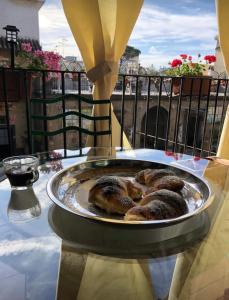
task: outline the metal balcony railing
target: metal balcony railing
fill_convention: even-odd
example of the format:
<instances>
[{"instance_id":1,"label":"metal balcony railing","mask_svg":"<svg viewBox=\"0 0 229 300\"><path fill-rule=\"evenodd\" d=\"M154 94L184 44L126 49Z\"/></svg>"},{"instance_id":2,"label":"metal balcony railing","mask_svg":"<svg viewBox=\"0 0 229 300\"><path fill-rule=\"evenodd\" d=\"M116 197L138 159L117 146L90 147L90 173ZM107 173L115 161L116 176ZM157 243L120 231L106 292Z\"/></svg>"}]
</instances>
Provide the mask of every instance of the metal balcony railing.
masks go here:
<instances>
[{"instance_id":1,"label":"metal balcony railing","mask_svg":"<svg viewBox=\"0 0 229 300\"><path fill-rule=\"evenodd\" d=\"M106 99L97 105L107 105L109 114L99 119L91 119L92 107L92 90L93 86L84 72L55 71L43 70L29 70L0 68L0 158L12 155L58 149L79 149L85 146L88 132L96 131L98 122L104 122L107 126L106 134L110 134L109 104L111 100L116 115L121 125L121 133L120 146L122 146L124 132L134 148L142 147L160 149L168 151L185 153L203 157L216 154L228 103L228 79L217 79L209 77L198 77L181 78L161 76L134 75L120 74L111 99ZM33 135L33 132L46 132L42 135ZM73 130L60 130L67 127ZM57 134L49 134L53 131ZM59 119L54 116L61 116ZM61 102L56 100L61 98Z\"/></svg>"}]
</instances>

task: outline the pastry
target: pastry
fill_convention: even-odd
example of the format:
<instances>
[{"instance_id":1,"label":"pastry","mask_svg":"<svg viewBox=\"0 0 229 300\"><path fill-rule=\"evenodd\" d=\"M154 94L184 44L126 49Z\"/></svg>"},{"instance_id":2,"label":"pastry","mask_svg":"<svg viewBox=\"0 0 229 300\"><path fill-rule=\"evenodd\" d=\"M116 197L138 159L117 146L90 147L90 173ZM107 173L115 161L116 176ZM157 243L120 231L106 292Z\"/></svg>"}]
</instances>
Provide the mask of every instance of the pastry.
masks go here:
<instances>
[{"instance_id":1,"label":"pastry","mask_svg":"<svg viewBox=\"0 0 229 300\"><path fill-rule=\"evenodd\" d=\"M176 174L172 171L168 169L146 169L137 173L136 178L135 176L136 181L142 184L144 184L149 187L153 185L155 181L165 176L171 175L175 175Z\"/></svg>"},{"instance_id":2,"label":"pastry","mask_svg":"<svg viewBox=\"0 0 229 300\"><path fill-rule=\"evenodd\" d=\"M157 190L164 189L170 190L176 192L177 192L181 191L184 186L184 181L179 178L180 177L174 176L164 176L154 181L154 182L151 187L147 190L145 194L149 194Z\"/></svg>"},{"instance_id":3,"label":"pastry","mask_svg":"<svg viewBox=\"0 0 229 300\"><path fill-rule=\"evenodd\" d=\"M177 214L175 209L167 203L164 202L160 200L156 200L149 202L147 205L143 206L138 206L134 207L127 211L126 216L125 214L124 220L131 221L139 221L158 220L169 219L177 217Z\"/></svg>"},{"instance_id":4,"label":"pastry","mask_svg":"<svg viewBox=\"0 0 229 300\"><path fill-rule=\"evenodd\" d=\"M129 197L130 197L134 200L137 201L141 199L143 194L142 189L135 184L131 181L125 178L118 178L121 180L125 183Z\"/></svg>"},{"instance_id":5,"label":"pastry","mask_svg":"<svg viewBox=\"0 0 229 300\"><path fill-rule=\"evenodd\" d=\"M121 178L114 176L104 176L97 180L95 184L91 189L89 193L89 202L105 210L106 212L111 213L125 214L128 210L136 205L132 198L136 200L142 197L142 193L141 189L137 187L127 179Z\"/></svg>"},{"instance_id":6,"label":"pastry","mask_svg":"<svg viewBox=\"0 0 229 300\"><path fill-rule=\"evenodd\" d=\"M146 169L141 171L140 171L136 174L135 179L135 180L141 184L145 184L145 178L146 174L148 174L152 172L153 171L155 170L150 169Z\"/></svg>"},{"instance_id":7,"label":"pastry","mask_svg":"<svg viewBox=\"0 0 229 300\"><path fill-rule=\"evenodd\" d=\"M177 216L179 216L188 212L188 208L186 203L182 196L179 194L170 190L162 189L157 191L156 191L143 197L139 204L142 205L146 205L150 202L152 201L159 200L164 202L168 204L173 207L176 211L177 212Z\"/></svg>"}]
</instances>

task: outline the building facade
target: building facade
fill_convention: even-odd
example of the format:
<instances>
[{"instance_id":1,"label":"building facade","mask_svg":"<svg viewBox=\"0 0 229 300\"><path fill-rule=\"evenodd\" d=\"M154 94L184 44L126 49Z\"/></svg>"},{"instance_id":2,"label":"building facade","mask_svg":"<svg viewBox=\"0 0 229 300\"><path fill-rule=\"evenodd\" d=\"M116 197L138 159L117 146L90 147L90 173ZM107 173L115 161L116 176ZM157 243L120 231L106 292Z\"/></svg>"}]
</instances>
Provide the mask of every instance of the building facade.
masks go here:
<instances>
[{"instance_id":1,"label":"building facade","mask_svg":"<svg viewBox=\"0 0 229 300\"><path fill-rule=\"evenodd\" d=\"M41 49L39 42L39 11L45 1L43 0L1 0L0 11L0 61L1 65L5 65L9 58L9 46L5 40L5 30L2 28L8 25L12 25L17 27L20 31L18 37L18 49L20 49L20 44L24 42L30 42L34 50Z\"/></svg>"},{"instance_id":2,"label":"building facade","mask_svg":"<svg viewBox=\"0 0 229 300\"><path fill-rule=\"evenodd\" d=\"M16 26L20 31L18 35L18 43L16 50L20 49L22 43L31 43L33 50L40 50L41 48L39 41L39 11L45 1L43 0L1 0L0 3L0 67L9 66L10 64L10 49L9 45L6 41L5 36L6 34L3 28L8 25ZM9 126L11 133L11 143L15 148L19 147L19 148L23 147L24 142L23 137L26 126L24 113L25 99L24 84L23 77L16 73L10 75L8 71L6 80L7 84L8 107L11 113L9 115ZM2 155L8 151L8 147L7 124L4 99L3 78L0 72L0 146Z\"/></svg>"},{"instance_id":3,"label":"building facade","mask_svg":"<svg viewBox=\"0 0 229 300\"><path fill-rule=\"evenodd\" d=\"M217 77L223 78L227 78L226 70L225 67L223 57L221 50L218 36L215 37L216 41L216 49L215 47L216 62L214 63L214 67L213 76L215 72L215 76L218 75Z\"/></svg>"},{"instance_id":4,"label":"building facade","mask_svg":"<svg viewBox=\"0 0 229 300\"><path fill-rule=\"evenodd\" d=\"M39 10L42 6L45 1L43 0L1 0L0 21L0 36L5 36L5 31L1 28L7 25L14 25L20 29L20 37L39 41L39 20L38 16Z\"/></svg>"}]
</instances>

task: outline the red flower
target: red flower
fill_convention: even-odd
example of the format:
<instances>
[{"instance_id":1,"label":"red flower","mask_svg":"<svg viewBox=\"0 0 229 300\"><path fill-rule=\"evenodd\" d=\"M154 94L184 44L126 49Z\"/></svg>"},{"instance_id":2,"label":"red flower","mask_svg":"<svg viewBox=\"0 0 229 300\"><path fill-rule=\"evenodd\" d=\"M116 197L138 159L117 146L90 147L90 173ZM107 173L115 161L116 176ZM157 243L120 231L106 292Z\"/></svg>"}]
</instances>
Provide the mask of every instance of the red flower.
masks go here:
<instances>
[{"instance_id":1,"label":"red flower","mask_svg":"<svg viewBox=\"0 0 229 300\"><path fill-rule=\"evenodd\" d=\"M182 65L182 61L179 59L174 59L171 63L171 65L173 68L178 66Z\"/></svg>"},{"instance_id":2,"label":"red flower","mask_svg":"<svg viewBox=\"0 0 229 300\"><path fill-rule=\"evenodd\" d=\"M186 54L180 54L180 57L185 60L186 58L187 60L188 55Z\"/></svg>"},{"instance_id":3,"label":"red flower","mask_svg":"<svg viewBox=\"0 0 229 300\"><path fill-rule=\"evenodd\" d=\"M190 61L192 61L192 56L189 56L188 59Z\"/></svg>"},{"instance_id":4,"label":"red flower","mask_svg":"<svg viewBox=\"0 0 229 300\"><path fill-rule=\"evenodd\" d=\"M165 151L165 155L168 156L173 156L175 154L171 151Z\"/></svg>"},{"instance_id":5,"label":"red flower","mask_svg":"<svg viewBox=\"0 0 229 300\"><path fill-rule=\"evenodd\" d=\"M216 61L216 56L214 55L207 55L203 58L207 61L208 61L209 65L210 64Z\"/></svg>"},{"instance_id":6,"label":"red flower","mask_svg":"<svg viewBox=\"0 0 229 300\"><path fill-rule=\"evenodd\" d=\"M194 156L194 161L199 161L201 158L197 156Z\"/></svg>"}]
</instances>

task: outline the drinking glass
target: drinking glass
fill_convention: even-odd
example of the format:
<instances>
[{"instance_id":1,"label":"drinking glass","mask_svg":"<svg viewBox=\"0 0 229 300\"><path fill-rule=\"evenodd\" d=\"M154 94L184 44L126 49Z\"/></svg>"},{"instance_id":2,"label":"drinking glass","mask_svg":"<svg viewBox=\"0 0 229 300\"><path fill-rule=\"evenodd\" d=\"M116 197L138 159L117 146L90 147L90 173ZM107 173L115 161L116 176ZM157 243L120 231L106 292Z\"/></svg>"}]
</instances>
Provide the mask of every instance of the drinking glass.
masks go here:
<instances>
[{"instance_id":1,"label":"drinking glass","mask_svg":"<svg viewBox=\"0 0 229 300\"><path fill-rule=\"evenodd\" d=\"M36 196L32 187L28 187L27 189L22 190L12 189L11 194L10 200L8 206L7 212L8 216L10 222L15 223L25 222L33 220L35 218L39 217L41 214L41 207L38 199Z\"/></svg>"},{"instance_id":2,"label":"drinking glass","mask_svg":"<svg viewBox=\"0 0 229 300\"><path fill-rule=\"evenodd\" d=\"M31 186L34 182L38 180L39 176L39 173L37 169L38 167L39 161L36 157L28 155L20 155L22 156L17 156L9 157L3 160L3 165L5 174L9 180L12 188L15 189L21 190L26 189Z\"/></svg>"}]
</instances>

